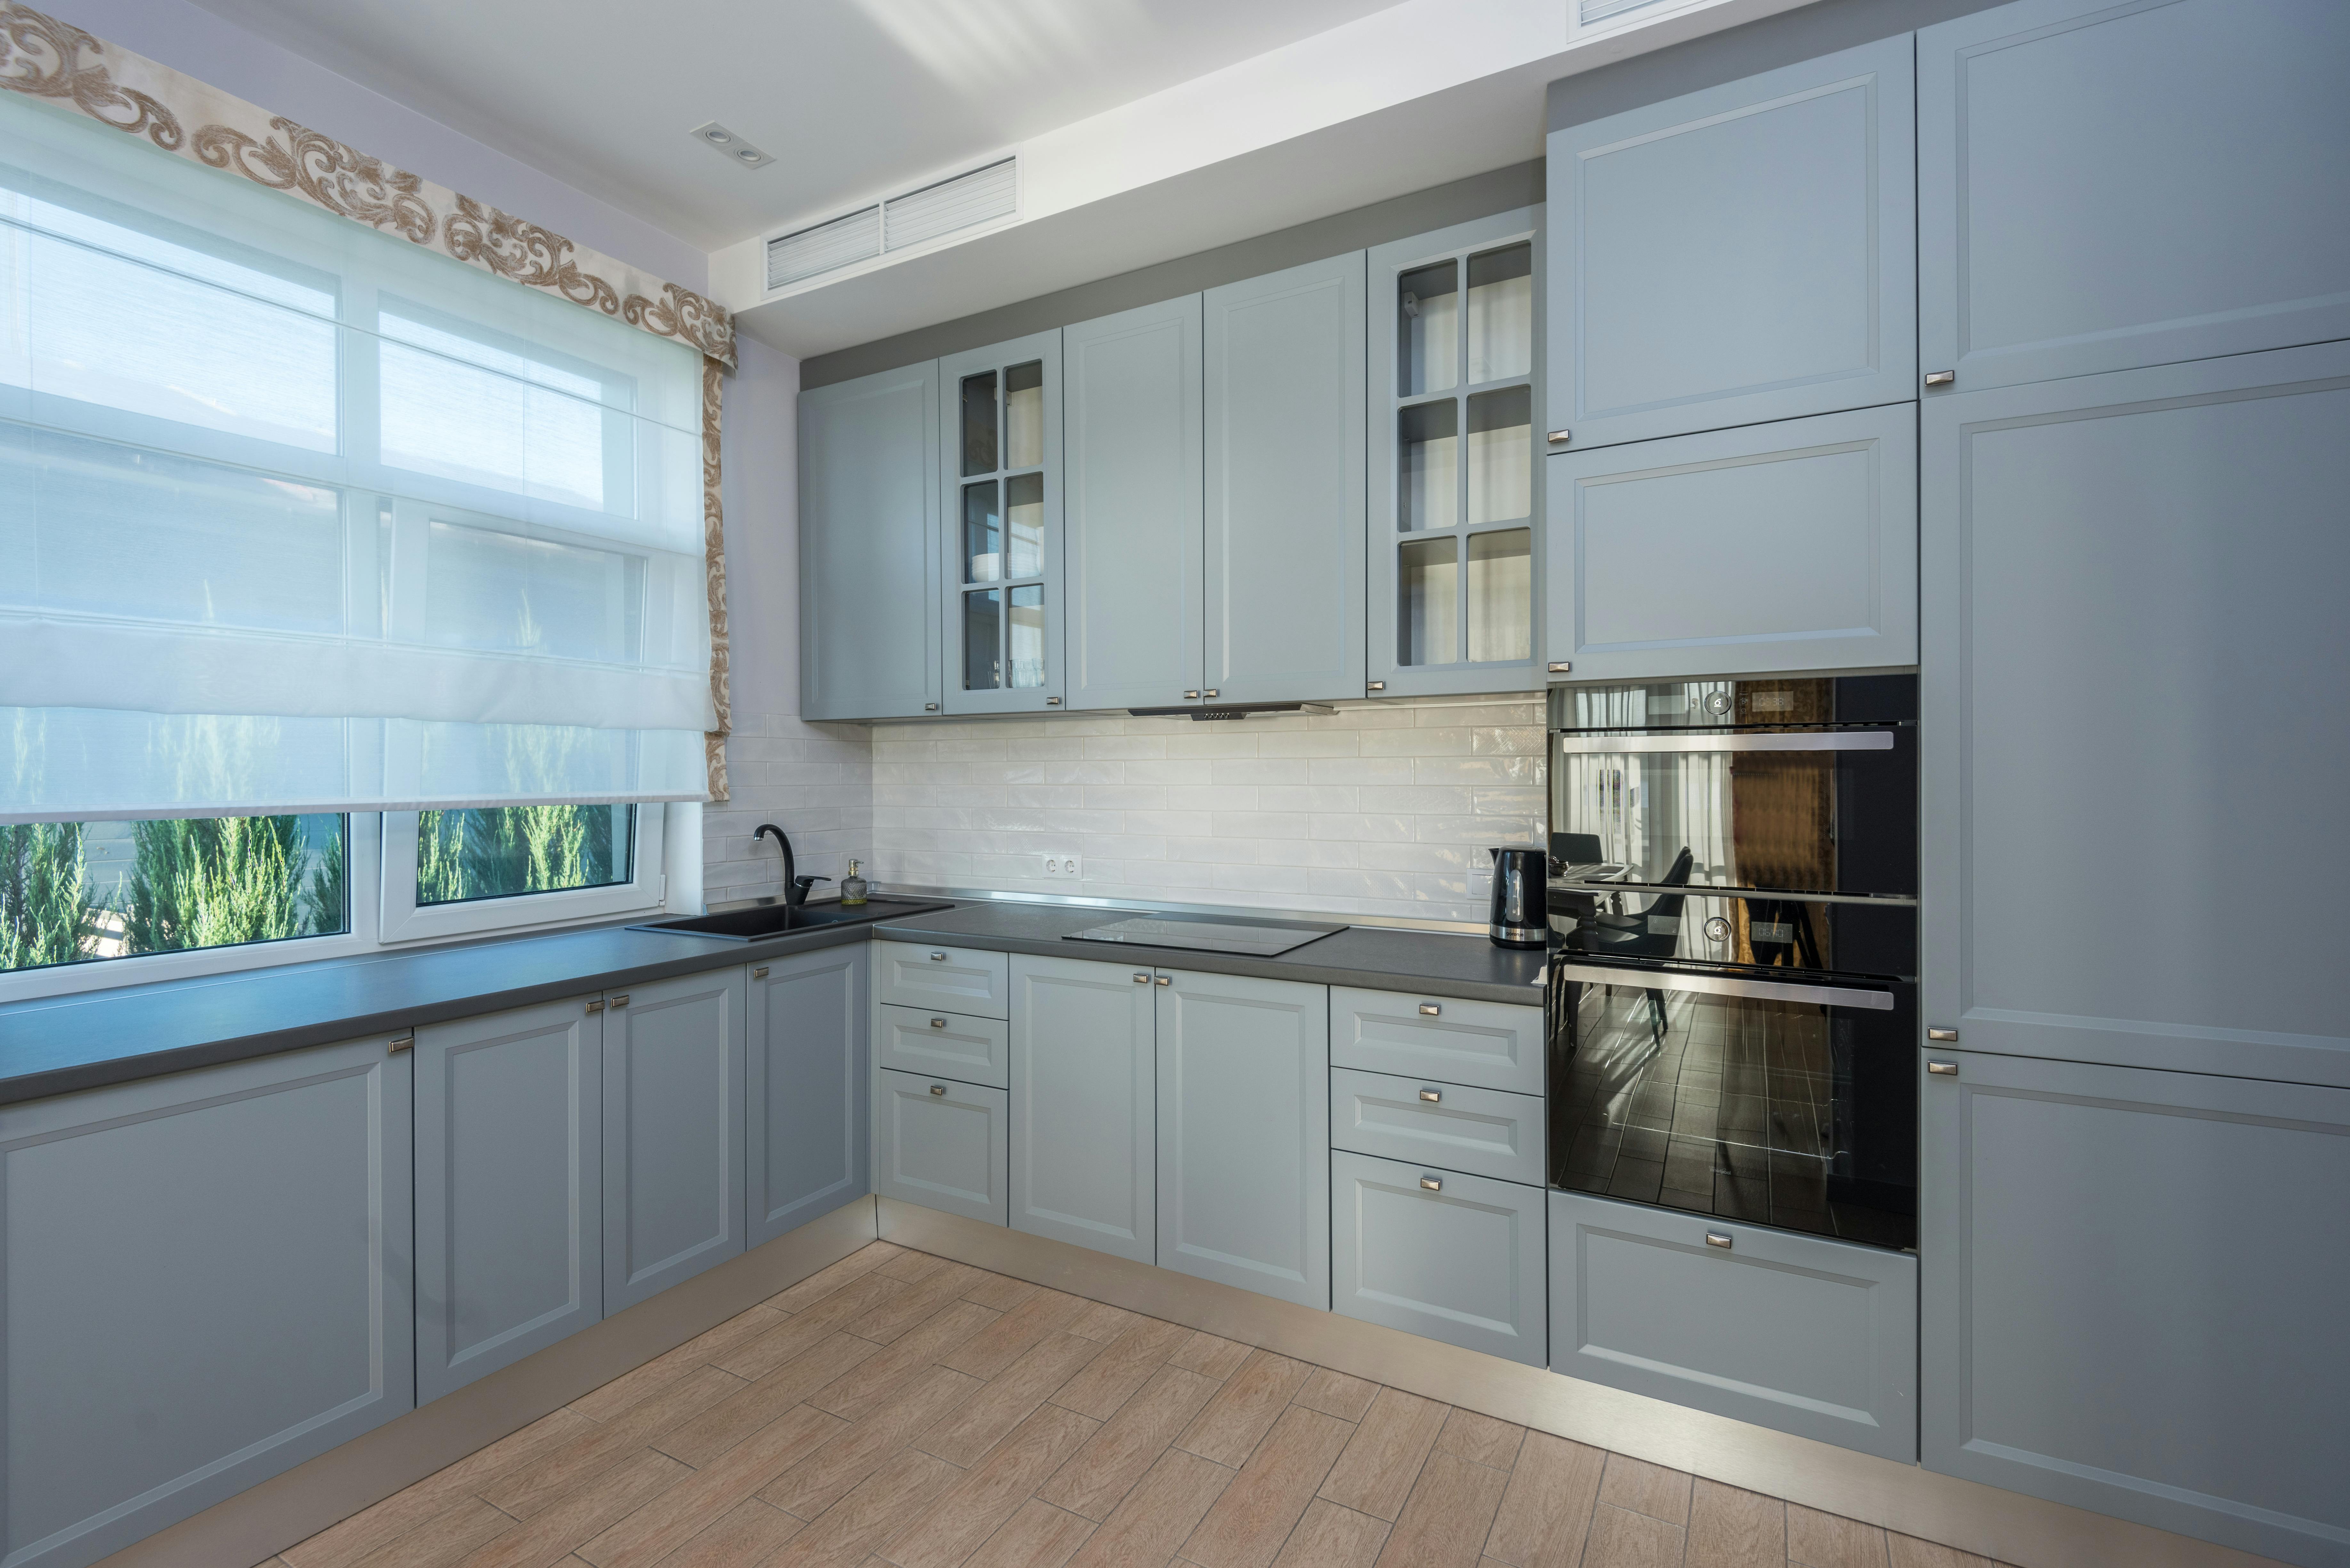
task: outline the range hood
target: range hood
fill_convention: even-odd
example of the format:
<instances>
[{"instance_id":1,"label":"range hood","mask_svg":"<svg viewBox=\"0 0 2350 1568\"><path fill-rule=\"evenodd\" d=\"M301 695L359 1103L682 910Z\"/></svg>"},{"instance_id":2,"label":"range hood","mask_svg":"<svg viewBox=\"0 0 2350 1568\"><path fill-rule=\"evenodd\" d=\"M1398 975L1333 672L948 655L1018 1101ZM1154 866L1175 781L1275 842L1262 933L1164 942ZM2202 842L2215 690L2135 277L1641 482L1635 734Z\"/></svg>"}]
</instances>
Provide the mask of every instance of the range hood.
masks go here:
<instances>
[{"instance_id":1,"label":"range hood","mask_svg":"<svg viewBox=\"0 0 2350 1568\"><path fill-rule=\"evenodd\" d=\"M1237 704L1191 705L1176 707L1129 708L1127 712L1133 717L1186 717L1200 722L1239 721L1254 715L1303 712L1327 714L1336 711L1334 706L1325 703L1291 701Z\"/></svg>"}]
</instances>

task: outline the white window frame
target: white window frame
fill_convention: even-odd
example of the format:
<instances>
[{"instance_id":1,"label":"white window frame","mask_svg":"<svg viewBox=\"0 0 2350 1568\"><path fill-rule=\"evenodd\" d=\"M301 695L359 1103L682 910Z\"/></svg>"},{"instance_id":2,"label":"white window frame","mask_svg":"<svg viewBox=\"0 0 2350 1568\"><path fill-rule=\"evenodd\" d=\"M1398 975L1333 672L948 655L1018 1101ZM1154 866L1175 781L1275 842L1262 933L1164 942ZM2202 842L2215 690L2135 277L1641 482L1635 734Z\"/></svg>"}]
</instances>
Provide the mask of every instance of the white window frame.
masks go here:
<instances>
[{"instance_id":1,"label":"white window frame","mask_svg":"<svg viewBox=\"0 0 2350 1568\"><path fill-rule=\"evenodd\" d=\"M637 804L631 881L594 888L546 891L420 906L416 895L419 813L382 814L379 943L388 948L492 932L514 932L580 924L632 913L659 911L665 906L664 807L657 803Z\"/></svg>"}]
</instances>

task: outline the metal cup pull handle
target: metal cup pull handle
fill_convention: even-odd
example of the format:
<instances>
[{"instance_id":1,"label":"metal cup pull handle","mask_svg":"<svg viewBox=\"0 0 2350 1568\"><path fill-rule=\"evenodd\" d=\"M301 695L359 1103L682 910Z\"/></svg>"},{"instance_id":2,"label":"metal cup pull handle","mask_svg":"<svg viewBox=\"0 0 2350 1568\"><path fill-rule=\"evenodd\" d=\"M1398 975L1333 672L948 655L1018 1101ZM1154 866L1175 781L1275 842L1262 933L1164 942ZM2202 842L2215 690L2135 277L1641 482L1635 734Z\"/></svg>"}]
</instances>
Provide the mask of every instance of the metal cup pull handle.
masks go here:
<instances>
[{"instance_id":1,"label":"metal cup pull handle","mask_svg":"<svg viewBox=\"0 0 2350 1568\"><path fill-rule=\"evenodd\" d=\"M1731 1250L1733 1246L1733 1239L1729 1233L1719 1231L1710 1231L1705 1233L1705 1244L1710 1247L1723 1250Z\"/></svg>"},{"instance_id":2,"label":"metal cup pull handle","mask_svg":"<svg viewBox=\"0 0 2350 1568\"><path fill-rule=\"evenodd\" d=\"M1440 1191L1442 1186L1440 1179L1433 1177L1423 1176L1419 1179L1419 1184L1421 1189L1431 1191Z\"/></svg>"},{"instance_id":3,"label":"metal cup pull handle","mask_svg":"<svg viewBox=\"0 0 2350 1568\"><path fill-rule=\"evenodd\" d=\"M1433 1003L1420 1003L1418 1010L1421 1015L1433 1017L1440 1015L1440 1006Z\"/></svg>"},{"instance_id":4,"label":"metal cup pull handle","mask_svg":"<svg viewBox=\"0 0 2350 1568\"><path fill-rule=\"evenodd\" d=\"M945 961L949 956L946 952L934 950L929 953L928 957L931 961Z\"/></svg>"},{"instance_id":5,"label":"metal cup pull handle","mask_svg":"<svg viewBox=\"0 0 2350 1568\"><path fill-rule=\"evenodd\" d=\"M930 1086L930 1094L934 1096L944 1096L947 1092L946 1088L943 1085L934 1084Z\"/></svg>"},{"instance_id":6,"label":"metal cup pull handle","mask_svg":"<svg viewBox=\"0 0 2350 1568\"><path fill-rule=\"evenodd\" d=\"M1431 1104L1439 1104L1441 1100L1440 1092L1433 1089L1420 1089L1419 1093L1419 1097L1421 1101Z\"/></svg>"},{"instance_id":7,"label":"metal cup pull handle","mask_svg":"<svg viewBox=\"0 0 2350 1568\"><path fill-rule=\"evenodd\" d=\"M931 1017L929 1022L930 1028L943 1030L948 1026L946 1018L941 1017Z\"/></svg>"}]
</instances>

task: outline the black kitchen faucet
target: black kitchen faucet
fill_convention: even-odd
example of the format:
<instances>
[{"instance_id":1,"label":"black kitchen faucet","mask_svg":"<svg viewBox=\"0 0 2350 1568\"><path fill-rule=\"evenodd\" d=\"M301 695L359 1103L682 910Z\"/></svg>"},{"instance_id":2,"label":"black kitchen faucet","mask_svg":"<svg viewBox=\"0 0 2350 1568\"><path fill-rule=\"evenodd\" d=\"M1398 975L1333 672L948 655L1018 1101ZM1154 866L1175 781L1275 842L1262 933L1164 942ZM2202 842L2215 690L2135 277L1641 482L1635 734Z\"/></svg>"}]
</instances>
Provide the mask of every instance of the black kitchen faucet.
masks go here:
<instances>
[{"instance_id":1,"label":"black kitchen faucet","mask_svg":"<svg viewBox=\"0 0 2350 1568\"><path fill-rule=\"evenodd\" d=\"M815 883L832 881L829 877L796 875L794 851L788 837L780 827L773 824L762 824L754 830L754 843L767 836L773 836L782 853L785 886L785 900L787 907L795 907L806 903L810 889Z\"/></svg>"}]
</instances>

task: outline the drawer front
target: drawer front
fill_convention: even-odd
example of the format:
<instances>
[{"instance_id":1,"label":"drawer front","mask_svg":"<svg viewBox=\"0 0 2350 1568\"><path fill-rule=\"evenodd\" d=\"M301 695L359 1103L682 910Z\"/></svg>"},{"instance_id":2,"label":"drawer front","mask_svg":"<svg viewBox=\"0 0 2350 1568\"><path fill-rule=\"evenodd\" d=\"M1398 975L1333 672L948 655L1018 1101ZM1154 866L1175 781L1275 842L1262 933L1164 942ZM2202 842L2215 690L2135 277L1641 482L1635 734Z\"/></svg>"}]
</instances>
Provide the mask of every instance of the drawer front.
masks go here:
<instances>
[{"instance_id":1,"label":"drawer front","mask_svg":"<svg viewBox=\"0 0 2350 1568\"><path fill-rule=\"evenodd\" d=\"M1331 1155L1333 1307L1338 1313L1533 1366L1546 1364L1544 1189L1339 1151Z\"/></svg>"},{"instance_id":2,"label":"drawer front","mask_svg":"<svg viewBox=\"0 0 2350 1568\"><path fill-rule=\"evenodd\" d=\"M1550 1193L1551 1366L1556 1372L1906 1462L1917 1457L1916 1353L1917 1259L1912 1255L1555 1190Z\"/></svg>"},{"instance_id":3,"label":"drawer front","mask_svg":"<svg viewBox=\"0 0 2350 1568\"><path fill-rule=\"evenodd\" d=\"M1000 952L889 941L874 943L877 1001L884 1004L1003 1020L1008 1020L1008 955Z\"/></svg>"},{"instance_id":4,"label":"drawer front","mask_svg":"<svg viewBox=\"0 0 2350 1568\"><path fill-rule=\"evenodd\" d=\"M1538 1186L1544 1184L1544 1103L1542 1097L1334 1067L1331 1075L1331 1143L1334 1147L1502 1180Z\"/></svg>"},{"instance_id":5,"label":"drawer front","mask_svg":"<svg viewBox=\"0 0 2350 1568\"><path fill-rule=\"evenodd\" d=\"M999 1020L885 1004L879 1009L875 1065L915 1074L946 1077L964 1083L1008 1089L1009 1024Z\"/></svg>"},{"instance_id":6,"label":"drawer front","mask_svg":"<svg viewBox=\"0 0 2350 1568\"><path fill-rule=\"evenodd\" d=\"M1544 1092L1543 1010L1540 1005L1522 1006L1333 986L1331 1058L1334 1065L1536 1096Z\"/></svg>"},{"instance_id":7,"label":"drawer front","mask_svg":"<svg viewBox=\"0 0 2350 1568\"><path fill-rule=\"evenodd\" d=\"M1001 1225L1008 1225L1008 1096L1005 1090L886 1070L875 1071L875 1190L881 1195Z\"/></svg>"}]
</instances>

